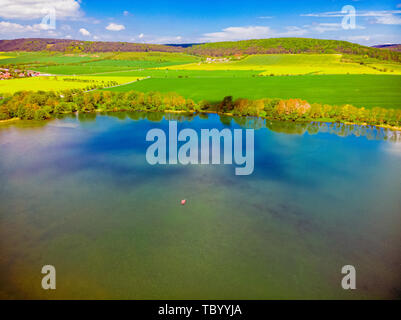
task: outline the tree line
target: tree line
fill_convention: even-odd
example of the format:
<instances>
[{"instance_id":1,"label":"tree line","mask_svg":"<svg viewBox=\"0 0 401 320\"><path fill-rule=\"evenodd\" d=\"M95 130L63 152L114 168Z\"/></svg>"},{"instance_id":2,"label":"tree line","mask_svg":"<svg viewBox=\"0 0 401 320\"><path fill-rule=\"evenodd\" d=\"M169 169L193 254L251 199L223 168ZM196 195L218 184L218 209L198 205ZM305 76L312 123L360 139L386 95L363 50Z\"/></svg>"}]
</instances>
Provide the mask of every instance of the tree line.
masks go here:
<instances>
[{"instance_id":1,"label":"tree line","mask_svg":"<svg viewBox=\"0 0 401 320\"><path fill-rule=\"evenodd\" d=\"M15 118L26 120L41 120L48 119L60 114L77 112L118 111L200 112L201 113L212 112L224 115L243 117L247 116L286 121L320 121L350 123L396 127L401 127L401 110L380 108L359 108L348 104L341 106L335 106L317 103L312 103L299 99L274 99L268 98L255 100L242 98L234 99L230 96L225 97L222 101L212 102L204 100L197 102L174 93L168 93L152 92L146 93L135 91L125 92L97 91L86 92L81 89L72 89L58 92L30 91L21 91L14 94L5 94L0 100L0 120L5 120Z\"/></svg>"},{"instance_id":2,"label":"tree line","mask_svg":"<svg viewBox=\"0 0 401 320\"><path fill-rule=\"evenodd\" d=\"M28 38L29 39L0 40L0 51L34 51L76 53L117 52L178 52L201 56L228 56L248 54L276 54L287 53L291 54L304 53L322 53L326 54L337 53L365 56L382 60L401 62L401 52L390 50L364 46L346 41L330 40L307 38L276 38L236 41L217 42L191 45L190 46L149 44L118 42L86 41L62 39L50 39Z\"/></svg>"},{"instance_id":3,"label":"tree line","mask_svg":"<svg viewBox=\"0 0 401 320\"><path fill-rule=\"evenodd\" d=\"M401 52L364 46L346 41L330 40L307 38L272 38L268 39L247 40L239 41L231 41L208 43L193 46L185 50L191 54L205 56L230 56L248 54L298 54L302 53L331 54L339 53L341 54L356 55L368 58L373 58L381 60L401 62Z\"/></svg>"}]
</instances>

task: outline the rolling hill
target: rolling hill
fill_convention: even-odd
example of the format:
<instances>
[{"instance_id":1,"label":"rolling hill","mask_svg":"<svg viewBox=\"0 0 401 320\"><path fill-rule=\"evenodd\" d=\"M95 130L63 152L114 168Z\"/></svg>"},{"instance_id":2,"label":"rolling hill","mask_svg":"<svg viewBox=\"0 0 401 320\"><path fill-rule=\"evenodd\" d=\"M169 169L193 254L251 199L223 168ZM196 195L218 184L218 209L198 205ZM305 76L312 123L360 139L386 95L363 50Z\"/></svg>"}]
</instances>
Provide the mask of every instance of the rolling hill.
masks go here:
<instances>
[{"instance_id":1,"label":"rolling hill","mask_svg":"<svg viewBox=\"0 0 401 320\"><path fill-rule=\"evenodd\" d=\"M147 52L151 51L168 52L181 52L201 56L224 56L250 54L282 54L317 53L333 54L338 53L356 55L365 55L370 58L401 62L401 53L392 48L381 48L369 47L345 41L313 39L311 38L274 38L254 40L234 41L218 42L187 46L188 45L165 45L122 42L83 41L77 40L32 38L25 39L5 40L0 40L0 52L19 51L41 51L80 53L109 52Z\"/></svg>"},{"instance_id":2,"label":"rolling hill","mask_svg":"<svg viewBox=\"0 0 401 320\"><path fill-rule=\"evenodd\" d=\"M145 44L125 42L112 42L90 41L86 41L62 39L29 38L23 39L5 40L0 40L0 51L8 52L9 51L39 51L62 52L80 53L81 52L87 53L100 52L146 52L150 51L169 52L182 52L184 48L171 46L154 44Z\"/></svg>"},{"instance_id":3,"label":"rolling hill","mask_svg":"<svg viewBox=\"0 0 401 320\"><path fill-rule=\"evenodd\" d=\"M391 50L401 52L401 44L387 44L385 45L380 45L372 46L375 48Z\"/></svg>"},{"instance_id":4,"label":"rolling hill","mask_svg":"<svg viewBox=\"0 0 401 320\"><path fill-rule=\"evenodd\" d=\"M326 40L307 38L271 38L267 39L250 40L238 41L231 41L208 43L194 46L186 50L190 53L200 55L221 56L251 54L283 54L316 53L333 54L338 53L343 54L362 55L366 55L371 58L376 58L382 60L389 60L401 62L401 53L395 51L387 50L364 46L346 41Z\"/></svg>"}]
</instances>

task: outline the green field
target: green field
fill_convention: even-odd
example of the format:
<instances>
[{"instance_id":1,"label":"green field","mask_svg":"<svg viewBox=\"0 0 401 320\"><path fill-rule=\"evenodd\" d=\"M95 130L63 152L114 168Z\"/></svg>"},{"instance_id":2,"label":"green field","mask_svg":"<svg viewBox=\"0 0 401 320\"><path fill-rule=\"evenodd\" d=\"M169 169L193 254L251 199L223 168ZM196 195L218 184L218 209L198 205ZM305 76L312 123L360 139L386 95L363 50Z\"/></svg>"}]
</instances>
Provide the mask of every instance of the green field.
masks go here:
<instances>
[{"instance_id":1,"label":"green field","mask_svg":"<svg viewBox=\"0 0 401 320\"><path fill-rule=\"evenodd\" d=\"M214 71L196 70L176 70L171 68L169 69L157 69L135 70L131 70L111 72L95 74L93 75L98 76L136 76L145 77L149 76L152 78L244 78L255 77L260 75L260 71L244 70L218 70Z\"/></svg>"},{"instance_id":2,"label":"green field","mask_svg":"<svg viewBox=\"0 0 401 320\"><path fill-rule=\"evenodd\" d=\"M26 91L30 90L39 91L37 90L46 91L54 91L70 89L84 89L91 85L102 85L103 88L108 82L112 81L118 84L128 83L137 80L139 77L99 77L83 76L73 77L69 76L61 77L48 76L44 77L35 77L0 81L0 93L14 93L20 91Z\"/></svg>"},{"instance_id":3,"label":"green field","mask_svg":"<svg viewBox=\"0 0 401 320\"><path fill-rule=\"evenodd\" d=\"M370 107L401 108L401 64L363 56L335 54L261 54L238 57L231 57L229 62L224 62L219 58L206 61L206 57L193 56L183 53L145 52L118 52L81 54L48 53L42 52L11 52L0 53L1 65L7 64L22 65L27 69L59 75L56 81L53 76L39 79L15 79L0 82L0 92L12 93L21 90L54 90L72 88L85 88L88 84L84 81L69 82L63 80L63 76L77 76L97 82L107 80L116 82L122 86L109 89L123 92L133 90L144 91L176 92L185 97L198 101L202 100L217 101L226 96L254 99L263 98L300 98L312 102L337 105L351 104L358 107ZM136 79L150 77L143 81L122 85Z\"/></svg>"},{"instance_id":4,"label":"green field","mask_svg":"<svg viewBox=\"0 0 401 320\"><path fill-rule=\"evenodd\" d=\"M252 55L244 58L238 61L222 62L218 61L214 62L201 62L177 66L175 69L180 70L203 70L207 71L220 70L251 70L260 71L262 75L291 75L314 74L401 74L400 68L395 64L381 62L381 64L374 64L377 68L373 68L366 64L357 63L353 61L343 60L341 54L273 54L269 55Z\"/></svg>"},{"instance_id":5,"label":"green field","mask_svg":"<svg viewBox=\"0 0 401 320\"><path fill-rule=\"evenodd\" d=\"M202 100L216 101L220 100L225 96L231 95L236 98L240 97L254 99L267 97L274 98L301 98L311 102L323 103L335 105L352 104L359 107L370 107L401 108L401 76L373 75L312 75L306 76L251 77L221 78L216 77L204 78L152 78L135 83L110 89L114 91L125 91L136 90L146 92L152 91L169 92L174 92L197 101Z\"/></svg>"},{"instance_id":6,"label":"green field","mask_svg":"<svg viewBox=\"0 0 401 320\"><path fill-rule=\"evenodd\" d=\"M83 74L94 74L114 72L132 70L139 70L170 66L175 66L186 62L171 61L139 60L118 60L108 59L104 60L82 63L77 65L64 65L36 67L35 70L40 72L54 74L62 75Z\"/></svg>"},{"instance_id":7,"label":"green field","mask_svg":"<svg viewBox=\"0 0 401 320\"><path fill-rule=\"evenodd\" d=\"M192 63L200 59L197 57L180 53L146 52L100 53L92 54L70 54L56 53L32 52L11 52L1 60L1 65L9 64L18 65L23 65L27 68L44 73L48 73L58 75L72 75L89 74L130 70L146 69Z\"/></svg>"},{"instance_id":8,"label":"green field","mask_svg":"<svg viewBox=\"0 0 401 320\"><path fill-rule=\"evenodd\" d=\"M79 55L75 54L65 54L57 53L53 54L37 52L11 52L6 54L3 58L0 56L1 60L0 64L26 64L32 66L43 64L60 64L77 63L77 64L93 60L100 58L100 54L91 54L93 55L83 54ZM106 54L101 54L102 55Z\"/></svg>"}]
</instances>

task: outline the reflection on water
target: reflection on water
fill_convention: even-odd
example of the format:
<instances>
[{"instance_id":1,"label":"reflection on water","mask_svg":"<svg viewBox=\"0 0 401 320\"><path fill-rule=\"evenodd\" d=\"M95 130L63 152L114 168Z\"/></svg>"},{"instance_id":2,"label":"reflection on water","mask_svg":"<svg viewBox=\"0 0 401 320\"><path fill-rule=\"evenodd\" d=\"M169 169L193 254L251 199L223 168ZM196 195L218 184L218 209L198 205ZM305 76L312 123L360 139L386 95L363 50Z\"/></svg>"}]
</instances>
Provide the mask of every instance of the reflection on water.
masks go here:
<instances>
[{"instance_id":1,"label":"reflection on water","mask_svg":"<svg viewBox=\"0 0 401 320\"><path fill-rule=\"evenodd\" d=\"M321 133L328 133L343 137L351 136L360 137L364 137L370 140L385 140L393 142L401 141L401 131L393 130L386 128L352 124L317 122L309 122L275 121L266 119L251 117L232 117L220 114L219 119L224 126L230 127L233 121L242 128L251 128L256 130L266 128L276 133L295 134L302 135L306 133L310 135ZM164 120L184 122L189 122L196 118L203 119L209 119L209 113L173 113L151 112L102 112L100 113L86 113L58 115L56 119L73 119L77 118L81 122L88 122L96 120L97 115L106 115L110 117L114 117L120 120L130 119L135 121L142 120L147 120L153 122L160 122ZM45 126L50 122L42 121L17 121L0 124L0 129L10 127L24 128L41 127Z\"/></svg>"},{"instance_id":2,"label":"reflection on water","mask_svg":"<svg viewBox=\"0 0 401 320\"><path fill-rule=\"evenodd\" d=\"M168 299L191 298L195 299L338 298L400 298L401 232L401 150L400 133L384 129L329 123L307 123L275 122L252 118L234 118L212 114L154 113L137 112L65 115L51 121L22 121L0 125L0 298L145 298ZM222 165L185 166L181 165L151 166L145 160L147 130L154 128L168 129L168 120L177 120L179 128L192 128L198 131L204 128L255 128L255 171L251 176L235 177L233 167ZM55 265L57 272L57 289L51 293L41 289L41 267L46 264ZM341 267L347 264L355 265L357 272L357 290L351 292L341 289ZM181 199L188 199L185 206L180 205Z\"/></svg>"}]
</instances>

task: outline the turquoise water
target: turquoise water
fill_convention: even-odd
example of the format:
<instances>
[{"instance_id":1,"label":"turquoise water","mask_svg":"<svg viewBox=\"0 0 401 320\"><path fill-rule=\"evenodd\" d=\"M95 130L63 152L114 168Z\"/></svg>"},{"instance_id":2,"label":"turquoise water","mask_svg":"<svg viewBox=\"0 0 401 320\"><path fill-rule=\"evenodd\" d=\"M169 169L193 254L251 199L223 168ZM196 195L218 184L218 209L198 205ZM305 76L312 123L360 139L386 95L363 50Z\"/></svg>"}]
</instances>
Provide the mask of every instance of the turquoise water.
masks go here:
<instances>
[{"instance_id":1,"label":"turquoise water","mask_svg":"<svg viewBox=\"0 0 401 320\"><path fill-rule=\"evenodd\" d=\"M401 134L373 128L319 124L272 123L254 119L234 119L212 115L193 116L132 113L72 115L58 120L18 122L0 126L0 298L36 298L203 299L311 299L401 298ZM177 165L151 166L146 162L145 153L150 143L145 141L147 130L154 128L168 129L168 120L178 120L178 127L198 130L209 128L255 128L255 170L251 176L236 176L232 165ZM41 288L41 267L47 264L55 266L57 273L57 290L45 291ZM341 268L345 265L354 265L357 273L357 290L346 291L341 288ZM188 199L185 206L180 205L181 199Z\"/></svg>"}]
</instances>

